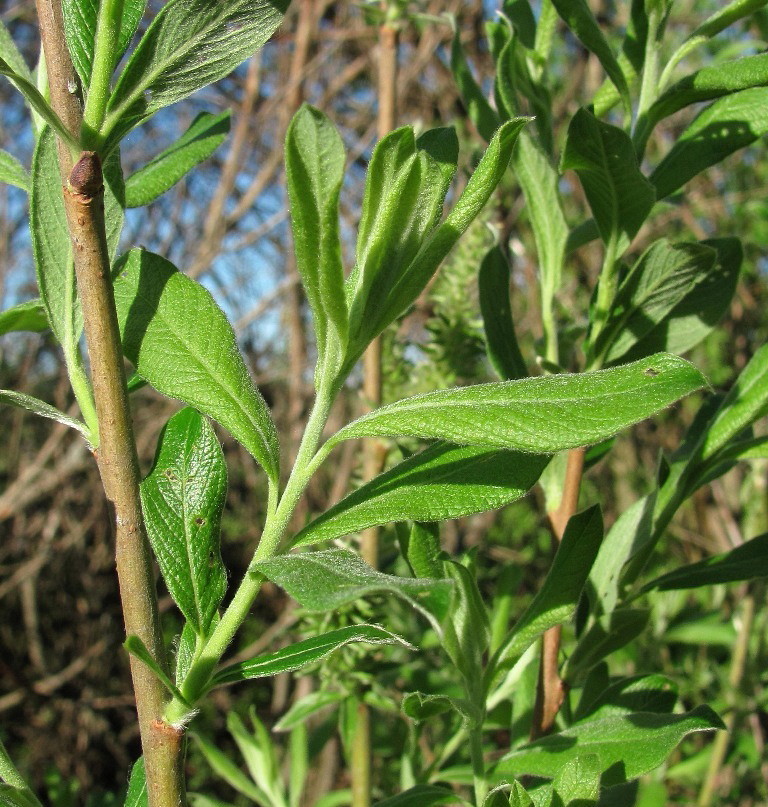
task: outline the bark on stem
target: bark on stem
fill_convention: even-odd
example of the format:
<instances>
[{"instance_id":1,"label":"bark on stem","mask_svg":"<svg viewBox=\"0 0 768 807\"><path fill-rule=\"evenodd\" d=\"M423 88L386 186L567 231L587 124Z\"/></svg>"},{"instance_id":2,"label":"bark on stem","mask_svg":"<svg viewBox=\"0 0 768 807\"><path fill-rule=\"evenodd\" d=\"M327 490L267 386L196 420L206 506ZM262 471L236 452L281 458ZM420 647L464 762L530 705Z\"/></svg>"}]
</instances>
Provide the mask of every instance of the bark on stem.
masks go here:
<instances>
[{"instance_id":1,"label":"bark on stem","mask_svg":"<svg viewBox=\"0 0 768 807\"><path fill-rule=\"evenodd\" d=\"M91 369L100 438L97 460L105 492L114 509L117 571L126 632L139 637L162 668L167 666L158 613L152 561L142 519L139 492L140 478L127 394L122 353L114 301L104 221L103 181L99 156L86 151L74 166L70 148L59 142L59 165L65 186L63 191ZM183 772L183 732L162 722L165 692L161 684L145 665L132 658L130 662L145 764L150 807L183 807L185 802ZM79 84L66 44L60 0L36 0L41 38L46 60L52 106L74 137L79 140L82 121L82 110L76 90Z\"/></svg>"},{"instance_id":2,"label":"bark on stem","mask_svg":"<svg viewBox=\"0 0 768 807\"><path fill-rule=\"evenodd\" d=\"M559 625L547 630L542 638L542 649L536 699L530 739L535 739L550 732L567 693L565 685L559 674L559 655L562 629ZM561 540L569 519L576 512L584 464L585 448L578 448L569 451L561 502L557 509L548 514L553 534L557 543Z\"/></svg>"}]
</instances>

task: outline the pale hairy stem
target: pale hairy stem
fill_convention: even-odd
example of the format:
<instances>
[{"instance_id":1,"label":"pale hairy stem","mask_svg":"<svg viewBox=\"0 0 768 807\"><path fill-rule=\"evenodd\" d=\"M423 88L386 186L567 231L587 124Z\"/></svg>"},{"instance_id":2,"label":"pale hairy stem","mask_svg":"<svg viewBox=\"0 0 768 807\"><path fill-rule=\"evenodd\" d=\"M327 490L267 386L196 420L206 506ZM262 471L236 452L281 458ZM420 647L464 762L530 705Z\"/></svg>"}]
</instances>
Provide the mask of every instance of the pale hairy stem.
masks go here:
<instances>
[{"instance_id":1,"label":"pale hairy stem","mask_svg":"<svg viewBox=\"0 0 768 807\"><path fill-rule=\"evenodd\" d=\"M113 293L104 219L103 178L98 154L85 151L74 166L70 150L59 145L60 168L64 185L64 197L91 368L91 377L100 435L97 460L105 492L114 510L117 571L126 632L138 636L161 666L167 666L159 621L153 566L143 523L139 493L140 478L127 394L121 346ZM181 807L185 804L183 772L183 733L162 722L165 692L161 684L143 663L131 658L131 669L144 757L150 807ZM41 34L48 68L52 106L75 137L79 136L83 113L72 88L77 86L75 73L65 43L61 7L58 0L37 0Z\"/></svg>"},{"instance_id":2,"label":"pale hairy stem","mask_svg":"<svg viewBox=\"0 0 768 807\"><path fill-rule=\"evenodd\" d=\"M559 657L561 637L561 626L557 625L545 632L542 638L542 647L535 706L530 739L535 739L550 732L566 695L565 685L559 674ZM561 501L557 509L548 514L554 538L558 544L562 538L569 519L574 515L577 509L586 449L582 447L569 451Z\"/></svg>"}]
</instances>

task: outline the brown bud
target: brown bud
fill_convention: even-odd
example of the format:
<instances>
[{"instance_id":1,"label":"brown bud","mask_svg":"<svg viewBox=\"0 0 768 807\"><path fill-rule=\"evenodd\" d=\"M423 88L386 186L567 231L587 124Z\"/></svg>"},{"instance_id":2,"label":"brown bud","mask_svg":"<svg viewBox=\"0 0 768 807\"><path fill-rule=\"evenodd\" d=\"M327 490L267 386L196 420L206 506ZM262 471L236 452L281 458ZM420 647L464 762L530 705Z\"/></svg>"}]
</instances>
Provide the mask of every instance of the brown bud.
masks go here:
<instances>
[{"instance_id":1,"label":"brown bud","mask_svg":"<svg viewBox=\"0 0 768 807\"><path fill-rule=\"evenodd\" d=\"M89 199L97 195L103 188L103 179L101 162L97 152L84 151L70 173L68 182L70 190Z\"/></svg>"}]
</instances>

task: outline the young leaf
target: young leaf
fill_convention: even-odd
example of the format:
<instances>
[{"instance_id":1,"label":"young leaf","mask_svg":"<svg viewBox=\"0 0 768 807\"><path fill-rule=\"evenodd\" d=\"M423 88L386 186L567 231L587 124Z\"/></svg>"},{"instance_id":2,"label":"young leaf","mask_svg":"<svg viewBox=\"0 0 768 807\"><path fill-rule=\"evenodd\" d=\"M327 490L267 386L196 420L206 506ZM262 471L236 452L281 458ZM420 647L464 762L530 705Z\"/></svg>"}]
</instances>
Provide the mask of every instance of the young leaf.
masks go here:
<instances>
[{"instance_id":1,"label":"young leaf","mask_svg":"<svg viewBox=\"0 0 768 807\"><path fill-rule=\"evenodd\" d=\"M326 443L326 451L342 440L365 436L409 436L538 453L554 453L564 449L598 442L670 405L680 398L703 387L707 382L698 370L683 360L667 354L658 354L631 364L584 374L565 374L458 388L415 396L377 409L343 428Z\"/></svg>"},{"instance_id":2,"label":"young leaf","mask_svg":"<svg viewBox=\"0 0 768 807\"><path fill-rule=\"evenodd\" d=\"M602 515L599 506L595 505L584 511L573 516L569 521L548 574L539 592L523 614L495 655L489 667L490 678L512 666L533 641L547 629L570 619L575 612L578 601L603 537Z\"/></svg>"},{"instance_id":3,"label":"young leaf","mask_svg":"<svg viewBox=\"0 0 768 807\"><path fill-rule=\"evenodd\" d=\"M191 667L194 660L196 650L200 641L193 627L189 622L185 622L182 632L178 640L178 647L176 651L176 662L174 676L177 686L181 685L186 677Z\"/></svg>"},{"instance_id":4,"label":"young leaf","mask_svg":"<svg viewBox=\"0 0 768 807\"><path fill-rule=\"evenodd\" d=\"M554 298L560 287L568 229L562 209L558 187L559 177L548 156L527 132L523 130L513 151L512 166L526 200L526 206L536 245L541 283L542 306L546 312L551 310Z\"/></svg>"},{"instance_id":5,"label":"young leaf","mask_svg":"<svg viewBox=\"0 0 768 807\"><path fill-rule=\"evenodd\" d=\"M595 754L599 761L603 787L638 777L653 770L662 763L682 739L692 733L724 729L723 721L707 706L701 706L687 713L671 715L641 713L603 718L599 720L579 723L556 734L542 738L504 756L494 767L491 779L496 781L504 777L527 774L554 778L567 762L585 754Z\"/></svg>"},{"instance_id":6,"label":"young leaf","mask_svg":"<svg viewBox=\"0 0 768 807\"><path fill-rule=\"evenodd\" d=\"M441 695L432 695L419 692L412 692L405 695L402 700L402 710L409 718L417 723L427 721L440 714L453 710L458 714L471 726L480 726L481 718L479 711L467 700Z\"/></svg>"},{"instance_id":7,"label":"young leaf","mask_svg":"<svg viewBox=\"0 0 768 807\"><path fill-rule=\"evenodd\" d=\"M0 336L10 332L24 331L41 332L48 330L50 326L44 308L40 299L34 299L16 305L0 313Z\"/></svg>"},{"instance_id":8,"label":"young leaf","mask_svg":"<svg viewBox=\"0 0 768 807\"><path fill-rule=\"evenodd\" d=\"M131 208L147 205L168 190L181 179L195 166L207 159L227 137L230 125L230 110L216 115L204 112L197 115L186 132L174 144L126 179L125 186L126 207Z\"/></svg>"},{"instance_id":9,"label":"young leaf","mask_svg":"<svg viewBox=\"0 0 768 807\"><path fill-rule=\"evenodd\" d=\"M517 780L514 780L511 786L509 796L509 807L534 807L534 803L530 796L523 787Z\"/></svg>"},{"instance_id":10,"label":"young leaf","mask_svg":"<svg viewBox=\"0 0 768 807\"><path fill-rule=\"evenodd\" d=\"M294 246L298 270L312 310L318 350L318 370L334 372L346 344L348 327L348 313L345 297L338 215L339 195L344 178L345 152L341 138L333 125L323 113L309 105L303 105L293 118L286 134L285 153L287 186L290 203ZM329 360L335 362L333 367L325 367Z\"/></svg>"},{"instance_id":11,"label":"young leaf","mask_svg":"<svg viewBox=\"0 0 768 807\"><path fill-rule=\"evenodd\" d=\"M186 619L198 635L205 637L226 590L226 574L220 555L220 525L227 489L227 472L222 450L211 425L192 408L184 408L168 421L161 435L153 468L141 484L141 501L148 537L169 592Z\"/></svg>"},{"instance_id":12,"label":"young leaf","mask_svg":"<svg viewBox=\"0 0 768 807\"><path fill-rule=\"evenodd\" d=\"M719 98L747 88L765 86L768 82L768 54L762 53L706 67L685 77L663 93L649 109L644 119L638 122L638 132L635 137L636 148L639 155L643 153L648 136L658 122L689 105Z\"/></svg>"},{"instance_id":13,"label":"young leaf","mask_svg":"<svg viewBox=\"0 0 768 807\"><path fill-rule=\"evenodd\" d=\"M81 433L91 448L91 433L84 423L67 415L56 408L32 396L10 390L0 390L0 404L6 404L25 409L37 415L51 419L70 427Z\"/></svg>"},{"instance_id":14,"label":"young leaf","mask_svg":"<svg viewBox=\"0 0 768 807\"><path fill-rule=\"evenodd\" d=\"M402 578L382 573L370 567L355 554L346 550L334 549L314 552L278 556L256 563L255 569L283 589L303 607L311 611L322 612L332 611L346 604L371 595L392 594L401 597L426 616L436 625L446 616L450 603L453 584L448 580Z\"/></svg>"},{"instance_id":15,"label":"young leaf","mask_svg":"<svg viewBox=\"0 0 768 807\"><path fill-rule=\"evenodd\" d=\"M468 805L470 804L449 790L438 786L421 784L397 795L375 803L374 807L434 807L438 805Z\"/></svg>"},{"instance_id":16,"label":"young leaf","mask_svg":"<svg viewBox=\"0 0 768 807\"><path fill-rule=\"evenodd\" d=\"M227 75L242 62L254 54L269 38L280 23L288 4L287 0L231 0L226 3L212 3L208 0L170 0L161 9L134 50L119 78L109 101L105 122L101 134L108 152L129 131L159 109L187 97L199 89Z\"/></svg>"},{"instance_id":17,"label":"young leaf","mask_svg":"<svg viewBox=\"0 0 768 807\"><path fill-rule=\"evenodd\" d=\"M570 169L575 170L583 187L602 239L607 244L613 242L617 244L619 254L625 250L648 215L656 199L655 187L641 174L630 137L623 130L599 120L582 107L571 120L561 160L561 172Z\"/></svg>"},{"instance_id":18,"label":"young leaf","mask_svg":"<svg viewBox=\"0 0 768 807\"><path fill-rule=\"evenodd\" d=\"M457 28L454 32L451 49L450 66L459 94L466 109L469 118L475 126L481 137L487 142L491 140L501 121L497 112L493 109L475 80L466 59L461 43L460 32Z\"/></svg>"},{"instance_id":19,"label":"young leaf","mask_svg":"<svg viewBox=\"0 0 768 807\"><path fill-rule=\"evenodd\" d=\"M768 132L768 115L765 110L768 103L768 88L761 87L743 90L720 99L704 109L681 134L672 148L652 173L650 179L656 190L656 199L662 199L674 193L695 176L709 167L718 163L734 152L749 145Z\"/></svg>"},{"instance_id":20,"label":"young leaf","mask_svg":"<svg viewBox=\"0 0 768 807\"><path fill-rule=\"evenodd\" d=\"M19 161L8 152L0 150L0 181L29 192L31 187L31 179L29 174Z\"/></svg>"},{"instance_id":21,"label":"young leaf","mask_svg":"<svg viewBox=\"0 0 768 807\"><path fill-rule=\"evenodd\" d=\"M182 703L186 704L184 697L180 691L166 673L158 662L152 655L146 646L138 636L134 635L129 635L123 643L124 648L132 655L143 663L156 677L166 688L171 695Z\"/></svg>"},{"instance_id":22,"label":"young leaf","mask_svg":"<svg viewBox=\"0 0 768 807\"><path fill-rule=\"evenodd\" d=\"M328 710L328 707L335 706L347 697L347 693L340 691L319 690L312 692L295 702L273 727L274 731L290 731L306 722L311 717L321 711Z\"/></svg>"},{"instance_id":23,"label":"young leaf","mask_svg":"<svg viewBox=\"0 0 768 807\"><path fill-rule=\"evenodd\" d=\"M374 275L375 283L366 281L362 273L353 272L347 280L348 296L354 289L354 299L350 309L350 341L342 373L349 371L370 341L412 304L456 242L485 205L506 170L515 140L527 119L517 118L502 125L496 133L463 192L447 217L424 242L406 266L399 262L396 276L390 271ZM360 261L360 244L379 243L363 237L364 230L362 220L358 244L358 265ZM386 224L391 226L396 219L382 214L382 227ZM407 245L409 257L414 244L412 242L397 248L403 251ZM366 261L371 260L371 246L365 246ZM381 249L388 243L385 239L377 249ZM371 194L369 204L373 204L375 195ZM389 199L388 203L391 207L395 202ZM366 200L370 196L366 188ZM387 249L395 248L390 243Z\"/></svg>"},{"instance_id":24,"label":"young leaf","mask_svg":"<svg viewBox=\"0 0 768 807\"><path fill-rule=\"evenodd\" d=\"M415 577L432 578L441 578L445 576L441 557L440 534L439 524L414 522L411 527L410 532L403 541L398 530L398 536L403 554L406 558Z\"/></svg>"},{"instance_id":25,"label":"young leaf","mask_svg":"<svg viewBox=\"0 0 768 807\"><path fill-rule=\"evenodd\" d=\"M765 0L731 0L716 11L711 15L689 35L689 40L701 36L709 38L713 37L735 22L748 16L764 7L766 3Z\"/></svg>"},{"instance_id":26,"label":"young leaf","mask_svg":"<svg viewBox=\"0 0 768 807\"><path fill-rule=\"evenodd\" d=\"M768 576L768 532L750 540L728 552L713 556L699 562L680 567L653 580L644 586L640 592L647 592L655 589L662 591L688 589L717 584L743 581Z\"/></svg>"},{"instance_id":27,"label":"young leaf","mask_svg":"<svg viewBox=\"0 0 768 807\"><path fill-rule=\"evenodd\" d=\"M570 682L578 680L600 661L625 646L639 635L648 624L649 614L648 610L630 609L618 609L600 616L581 637L567 662L567 678Z\"/></svg>"},{"instance_id":28,"label":"young leaf","mask_svg":"<svg viewBox=\"0 0 768 807\"><path fill-rule=\"evenodd\" d=\"M502 380L510 380L527 377L528 372L518 344L511 315L510 294L510 266L500 246L494 246L486 254L479 269L479 300L486 338L487 354L494 369Z\"/></svg>"},{"instance_id":29,"label":"young leaf","mask_svg":"<svg viewBox=\"0 0 768 807\"><path fill-rule=\"evenodd\" d=\"M62 0L62 10L66 40L73 63L84 87L89 87L92 68L99 4L99 0ZM112 66L116 66L122 57L137 29L146 7L146 0L124 0L120 22L120 29Z\"/></svg>"},{"instance_id":30,"label":"young leaf","mask_svg":"<svg viewBox=\"0 0 768 807\"><path fill-rule=\"evenodd\" d=\"M618 360L651 331L662 324L678 304L688 296L701 277L711 272L716 262L717 254L713 248L695 243L670 244L666 239L661 239L651 245L634 265L616 293L604 328L596 340L595 351L597 355L604 355L606 363Z\"/></svg>"},{"instance_id":31,"label":"young leaf","mask_svg":"<svg viewBox=\"0 0 768 807\"><path fill-rule=\"evenodd\" d=\"M536 25L537 25L529 0L504 0L503 5L503 13L510 21L516 34L519 38L521 42L527 49L532 50L535 48Z\"/></svg>"},{"instance_id":32,"label":"young leaf","mask_svg":"<svg viewBox=\"0 0 768 807\"><path fill-rule=\"evenodd\" d=\"M630 110L630 100L629 91L625 77L617 60L602 33L588 5L586 0L552 0L552 4L571 30L588 50L595 54L604 69L615 86L621 97L626 110Z\"/></svg>"},{"instance_id":33,"label":"young leaf","mask_svg":"<svg viewBox=\"0 0 768 807\"><path fill-rule=\"evenodd\" d=\"M665 351L678 355L686 352L703 340L712 330L728 310L737 287L743 256L742 244L735 238L716 238L700 242L701 246L715 249L716 253L714 262L697 276L688 291L664 318L659 321L622 355L611 360L620 363L635 360L643 356L659 351ZM615 350L611 347L610 355L615 356Z\"/></svg>"},{"instance_id":34,"label":"young leaf","mask_svg":"<svg viewBox=\"0 0 768 807\"><path fill-rule=\"evenodd\" d=\"M27 103L59 136L72 150L80 150L79 142L72 135L56 113L41 94L31 79L23 74L17 73L4 59L0 57L0 75L5 75L9 80L24 97Z\"/></svg>"},{"instance_id":35,"label":"young leaf","mask_svg":"<svg viewBox=\"0 0 768 807\"><path fill-rule=\"evenodd\" d=\"M253 732L248 730L237 713L231 710L227 716L227 727L245 761L250 777L262 791L268 795L270 807L287 807L283 792L283 783L277 760L276 750L266 728L257 716L255 709L251 707L248 712L253 728Z\"/></svg>"},{"instance_id":36,"label":"young leaf","mask_svg":"<svg viewBox=\"0 0 768 807\"><path fill-rule=\"evenodd\" d=\"M247 661L225 667L214 676L212 685L217 686L241 681L273 676L285 672L293 671L322 660L332 653L350 643L387 644L398 644L408 648L412 647L400 637L376 625L352 625L310 638L290 645L275 652L256 657ZM308 607L314 610L325 610L316 598L323 594L310 592ZM295 586L293 580L288 581L290 588L275 580L295 597L292 591L298 591L303 594L302 585L305 581L299 581ZM282 569L276 573L283 580L291 572L285 572L285 563ZM290 558L309 557L307 554L294 556L283 556L284 559ZM278 558L263 563L273 563ZM308 604L306 599L300 603ZM357 595L352 598L356 599L362 595Z\"/></svg>"},{"instance_id":37,"label":"young leaf","mask_svg":"<svg viewBox=\"0 0 768 807\"><path fill-rule=\"evenodd\" d=\"M132 766L128 786L128 790L124 804L124 807L147 807L148 803L148 795L144 759L142 755Z\"/></svg>"},{"instance_id":38,"label":"young leaf","mask_svg":"<svg viewBox=\"0 0 768 807\"><path fill-rule=\"evenodd\" d=\"M141 249L135 249L120 258L116 266L115 298L125 354L135 366L138 373L160 392L190 405L218 421L258 460L271 480L277 480L279 455L276 431L265 402L253 384L237 347L234 333L225 316L206 289L180 272L164 258Z\"/></svg>"},{"instance_id":39,"label":"young leaf","mask_svg":"<svg viewBox=\"0 0 768 807\"><path fill-rule=\"evenodd\" d=\"M435 522L496 508L523 496L533 486L549 460L548 456L533 455L438 443L404 461L354 492L313 521L296 536L293 546L312 544L362 530L370 526L405 520Z\"/></svg>"}]
</instances>

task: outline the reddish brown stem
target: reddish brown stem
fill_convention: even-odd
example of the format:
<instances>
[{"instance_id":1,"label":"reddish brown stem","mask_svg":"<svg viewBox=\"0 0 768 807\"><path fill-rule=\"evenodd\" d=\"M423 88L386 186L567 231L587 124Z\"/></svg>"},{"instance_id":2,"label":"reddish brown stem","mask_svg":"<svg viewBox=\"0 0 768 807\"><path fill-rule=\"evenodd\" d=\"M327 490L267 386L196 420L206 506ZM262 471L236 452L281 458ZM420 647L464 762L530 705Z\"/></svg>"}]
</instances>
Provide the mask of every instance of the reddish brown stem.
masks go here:
<instances>
[{"instance_id":1,"label":"reddish brown stem","mask_svg":"<svg viewBox=\"0 0 768 807\"><path fill-rule=\"evenodd\" d=\"M558 625L545 632L542 638L542 648L536 699L530 739L535 739L550 732L566 695L566 686L559 674L559 656L561 637L561 626ZM577 510L580 488L584 465L585 448L579 448L569 451L561 501L557 509L548 514L554 538L557 543L561 540L568 522Z\"/></svg>"}]
</instances>

